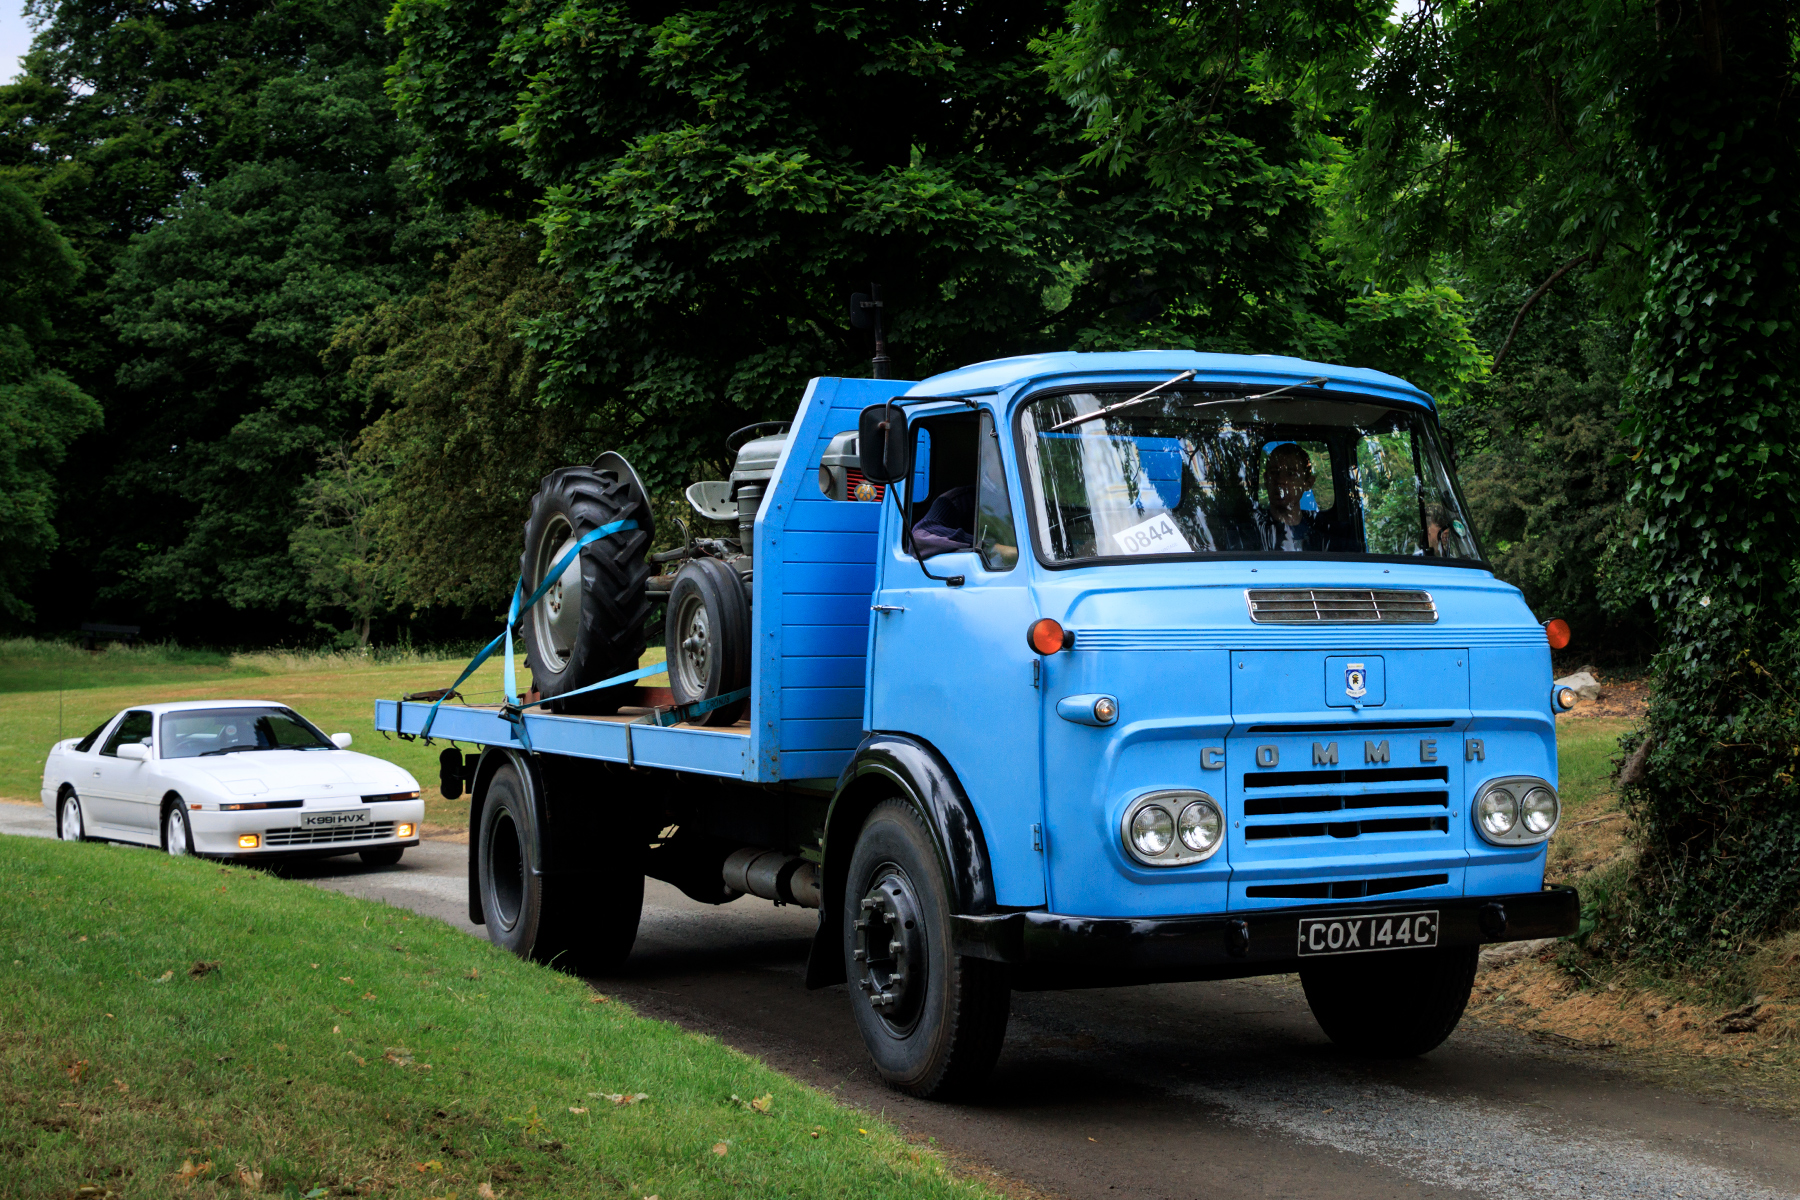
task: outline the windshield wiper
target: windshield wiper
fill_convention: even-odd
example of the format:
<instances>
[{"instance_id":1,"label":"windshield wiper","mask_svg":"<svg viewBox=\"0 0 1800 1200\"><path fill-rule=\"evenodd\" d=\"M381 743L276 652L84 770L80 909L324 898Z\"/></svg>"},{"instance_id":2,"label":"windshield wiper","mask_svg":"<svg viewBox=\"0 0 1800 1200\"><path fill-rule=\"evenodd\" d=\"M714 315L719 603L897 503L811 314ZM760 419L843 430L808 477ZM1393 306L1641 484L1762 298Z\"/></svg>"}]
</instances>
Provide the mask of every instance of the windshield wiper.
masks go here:
<instances>
[{"instance_id":1,"label":"windshield wiper","mask_svg":"<svg viewBox=\"0 0 1800 1200\"><path fill-rule=\"evenodd\" d=\"M1056 432L1074 425L1100 418L1120 410L1146 401L1172 385L1195 377L1195 370L1187 370L1132 398L1090 413L1076 416L1050 427L1045 433Z\"/></svg>"},{"instance_id":2,"label":"windshield wiper","mask_svg":"<svg viewBox=\"0 0 1800 1200\"><path fill-rule=\"evenodd\" d=\"M1188 370L1135 397L1090 413L1073 417L1047 429L1045 433L1056 432L1074 425L1087 422L1151 399L1163 390L1174 384L1195 377L1196 371ZM1297 383L1289 384L1265 393L1222 400L1204 401L1186 407L1197 407L1228 403L1240 403L1270 398L1303 386L1324 387L1329 381L1327 377L1316 377Z\"/></svg>"}]
</instances>

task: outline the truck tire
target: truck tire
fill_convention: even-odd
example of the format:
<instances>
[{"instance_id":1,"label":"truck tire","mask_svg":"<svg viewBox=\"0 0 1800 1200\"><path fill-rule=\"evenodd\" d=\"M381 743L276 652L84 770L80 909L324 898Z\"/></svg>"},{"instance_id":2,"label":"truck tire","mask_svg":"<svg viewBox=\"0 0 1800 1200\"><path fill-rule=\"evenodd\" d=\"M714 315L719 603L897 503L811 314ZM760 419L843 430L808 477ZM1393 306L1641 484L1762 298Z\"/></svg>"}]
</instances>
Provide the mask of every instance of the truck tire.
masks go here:
<instances>
[{"instance_id":1,"label":"truck tire","mask_svg":"<svg viewBox=\"0 0 1800 1200\"><path fill-rule=\"evenodd\" d=\"M1471 994L1480 947L1470 946L1347 956L1301 966L1300 975L1305 995L1316 1020L1333 1042L1351 1053L1370 1058L1408 1058L1425 1054L1440 1045L1458 1025Z\"/></svg>"},{"instance_id":2,"label":"truck tire","mask_svg":"<svg viewBox=\"0 0 1800 1200\"><path fill-rule=\"evenodd\" d=\"M545 862L538 811L515 765L508 763L499 767L489 781L481 809L477 854L482 914L490 940L517 955L579 974L602 973L615 969L628 955L636 936L643 900L643 874L618 869L602 855L597 858L592 879L583 880L570 873L540 873L531 866Z\"/></svg>"},{"instance_id":3,"label":"truck tire","mask_svg":"<svg viewBox=\"0 0 1800 1200\"><path fill-rule=\"evenodd\" d=\"M877 805L864 823L851 858L844 897L844 958L854 1018L880 1074L893 1087L922 1098L941 1099L964 1094L987 1078L1000 1052L1010 1010L1010 972L1004 964L951 954L950 890L929 832L911 805L893 798Z\"/></svg>"},{"instance_id":4,"label":"truck tire","mask_svg":"<svg viewBox=\"0 0 1800 1200\"><path fill-rule=\"evenodd\" d=\"M521 618L521 636L535 687L546 699L637 668L646 643L644 628L652 607L644 587L653 567L645 560L654 532L648 501L634 473L622 457L609 453L592 466L563 467L544 477L525 525L521 572L527 598L562 554L582 535L615 521L636 520L638 528L609 535L585 546L554 588ZM568 711L612 713L635 696L634 686L628 683L570 700Z\"/></svg>"},{"instance_id":5,"label":"truck tire","mask_svg":"<svg viewBox=\"0 0 1800 1200\"><path fill-rule=\"evenodd\" d=\"M751 626L749 601L737 572L717 558L696 558L682 565L670 593L666 610L666 641L671 689L676 704L684 704L721 695L749 686L751 673ZM712 726L734 725L749 709L749 697L694 717L692 724Z\"/></svg>"}]
</instances>

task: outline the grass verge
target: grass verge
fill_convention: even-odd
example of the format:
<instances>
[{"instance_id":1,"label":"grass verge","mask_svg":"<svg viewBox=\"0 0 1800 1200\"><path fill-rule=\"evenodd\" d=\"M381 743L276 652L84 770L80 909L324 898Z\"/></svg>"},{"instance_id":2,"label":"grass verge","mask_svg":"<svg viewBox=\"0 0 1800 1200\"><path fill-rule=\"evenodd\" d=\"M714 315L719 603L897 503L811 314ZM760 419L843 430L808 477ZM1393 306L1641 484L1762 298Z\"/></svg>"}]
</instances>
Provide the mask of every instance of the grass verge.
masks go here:
<instances>
[{"instance_id":1,"label":"grass verge","mask_svg":"<svg viewBox=\"0 0 1800 1200\"><path fill-rule=\"evenodd\" d=\"M237 868L113 847L0 837L0 877L9 881L9 916L0 930L0 1153L9 1197L224 1195L439 1197L911 1197L990 1196L870 1116L853 1112L720 1044L638 1016L574 979L515 958L431 919Z\"/></svg>"}]
</instances>

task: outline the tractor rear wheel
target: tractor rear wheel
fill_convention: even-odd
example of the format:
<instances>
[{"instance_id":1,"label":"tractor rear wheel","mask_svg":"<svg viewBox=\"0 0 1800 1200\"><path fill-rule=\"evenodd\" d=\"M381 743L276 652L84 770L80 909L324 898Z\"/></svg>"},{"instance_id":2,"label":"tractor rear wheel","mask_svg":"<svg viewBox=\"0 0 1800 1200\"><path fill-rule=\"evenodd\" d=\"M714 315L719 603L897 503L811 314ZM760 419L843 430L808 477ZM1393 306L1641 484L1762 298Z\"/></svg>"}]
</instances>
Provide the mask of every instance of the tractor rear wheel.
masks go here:
<instances>
[{"instance_id":1,"label":"tractor rear wheel","mask_svg":"<svg viewBox=\"0 0 1800 1200\"><path fill-rule=\"evenodd\" d=\"M608 452L592 466L564 467L544 477L525 526L521 573L527 598L577 540L593 530L618 521L635 521L638 527L607 535L585 546L538 603L521 616L521 634L535 687L547 699L635 669L647 643L644 628L652 607L644 586L653 569L645 557L655 534L647 496L633 471L621 456ZM568 701L569 710L610 713L634 697L633 685L626 683Z\"/></svg>"}]
</instances>

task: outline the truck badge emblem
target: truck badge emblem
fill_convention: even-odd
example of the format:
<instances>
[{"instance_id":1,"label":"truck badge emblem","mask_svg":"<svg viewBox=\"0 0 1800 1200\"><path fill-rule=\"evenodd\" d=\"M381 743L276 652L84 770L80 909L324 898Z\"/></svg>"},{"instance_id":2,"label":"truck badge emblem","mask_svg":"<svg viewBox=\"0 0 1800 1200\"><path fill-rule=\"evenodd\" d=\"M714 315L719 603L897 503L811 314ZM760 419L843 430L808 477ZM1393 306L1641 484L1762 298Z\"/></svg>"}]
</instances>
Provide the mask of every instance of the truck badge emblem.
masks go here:
<instances>
[{"instance_id":1,"label":"truck badge emblem","mask_svg":"<svg viewBox=\"0 0 1800 1200\"><path fill-rule=\"evenodd\" d=\"M1345 694L1353 700L1362 698L1367 695L1365 663L1348 663L1345 669Z\"/></svg>"},{"instance_id":2,"label":"truck badge emblem","mask_svg":"<svg viewBox=\"0 0 1800 1200\"><path fill-rule=\"evenodd\" d=\"M876 493L874 485L866 481L858 483L854 490L854 498L860 502L870 502L876 500Z\"/></svg>"}]
</instances>

